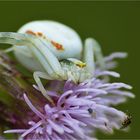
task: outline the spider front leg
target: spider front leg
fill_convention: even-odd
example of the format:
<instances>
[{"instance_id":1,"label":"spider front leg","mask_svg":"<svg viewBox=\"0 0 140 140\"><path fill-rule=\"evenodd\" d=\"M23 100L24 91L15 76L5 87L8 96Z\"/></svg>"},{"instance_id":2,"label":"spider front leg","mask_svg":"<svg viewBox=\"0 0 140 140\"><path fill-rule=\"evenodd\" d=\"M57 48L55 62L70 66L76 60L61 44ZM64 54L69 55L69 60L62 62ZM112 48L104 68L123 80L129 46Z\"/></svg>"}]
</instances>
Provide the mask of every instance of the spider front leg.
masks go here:
<instances>
[{"instance_id":1,"label":"spider front leg","mask_svg":"<svg viewBox=\"0 0 140 140\"><path fill-rule=\"evenodd\" d=\"M25 55L23 56L32 58L31 54L29 52L25 51L22 50L24 49L23 46L19 46L19 48L16 47L18 46L13 46L9 48L4 50L5 53L14 52L15 51L20 54ZM21 48L22 48L22 49L21 50Z\"/></svg>"},{"instance_id":2,"label":"spider front leg","mask_svg":"<svg viewBox=\"0 0 140 140\"><path fill-rule=\"evenodd\" d=\"M36 36L25 34L18 33L4 32L0 32L0 43L5 43L9 44L16 45L21 48L21 51L25 51L24 50L22 47L23 46L27 46L29 50L33 57L37 59L37 61L41 64L44 69L48 74L54 76L52 77L56 77L56 80L61 77L63 77L63 73L60 62L58 60L54 54L47 48L51 45L52 45L49 41L43 42L38 38ZM15 51L17 51L17 49L12 49ZM24 55L24 53L21 53L21 55ZM22 60L23 62L26 60ZM27 57L27 55L24 56Z\"/></svg>"},{"instance_id":3,"label":"spider front leg","mask_svg":"<svg viewBox=\"0 0 140 140\"><path fill-rule=\"evenodd\" d=\"M103 57L100 46L96 40L92 38L88 38L85 40L84 53L84 59L83 57L85 64L86 62L86 67L89 72L94 75L95 69L95 59L94 59L95 57L101 69L105 69L105 65Z\"/></svg>"},{"instance_id":4,"label":"spider front leg","mask_svg":"<svg viewBox=\"0 0 140 140\"><path fill-rule=\"evenodd\" d=\"M36 83L41 93L53 104L54 104L53 101L47 93L47 92L43 85L41 81L41 78L49 80L53 80L49 75L48 77L47 73L37 71L33 73L33 76Z\"/></svg>"}]
</instances>

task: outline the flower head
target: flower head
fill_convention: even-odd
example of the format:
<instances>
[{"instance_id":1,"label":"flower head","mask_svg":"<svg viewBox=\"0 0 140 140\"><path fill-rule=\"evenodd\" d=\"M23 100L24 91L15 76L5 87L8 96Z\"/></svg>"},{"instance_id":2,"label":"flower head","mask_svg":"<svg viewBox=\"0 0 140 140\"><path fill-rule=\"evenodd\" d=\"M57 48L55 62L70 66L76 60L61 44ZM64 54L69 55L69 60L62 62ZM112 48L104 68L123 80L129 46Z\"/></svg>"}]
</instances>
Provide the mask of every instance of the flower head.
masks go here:
<instances>
[{"instance_id":1,"label":"flower head","mask_svg":"<svg viewBox=\"0 0 140 140\"><path fill-rule=\"evenodd\" d=\"M32 103L33 100L28 98L28 96L24 93L24 99L26 103L34 114L34 118L30 117L30 121L28 121L28 128L22 129L18 129L8 130L4 133L21 133L20 138L25 139L35 140L39 139L39 140L43 139L48 140L74 140L79 139L84 140L88 140L92 139L91 134L97 130L97 129L108 133L113 133L113 129L118 129L122 128L123 122L129 117L121 111L116 109L112 106L126 101L126 97L134 98L133 94L124 90L125 89L131 89L131 86L123 83L112 83L108 80L110 76L119 77L119 74L109 70L117 64L112 60L117 57L123 57L126 55L122 53L116 53L105 58L106 66L106 70L104 71L99 69L97 63L95 75L92 79L88 79L80 84L76 84L69 80L64 83L59 81L56 82L63 87L58 91L58 87L54 88L57 84L52 83L54 89L48 90L46 88L46 91L52 98L55 102L55 105L53 106L48 103L44 103L42 109L42 105L38 107L37 105ZM38 90L39 90L37 86L33 86ZM61 94L59 93L61 89Z\"/></svg>"}]
</instances>

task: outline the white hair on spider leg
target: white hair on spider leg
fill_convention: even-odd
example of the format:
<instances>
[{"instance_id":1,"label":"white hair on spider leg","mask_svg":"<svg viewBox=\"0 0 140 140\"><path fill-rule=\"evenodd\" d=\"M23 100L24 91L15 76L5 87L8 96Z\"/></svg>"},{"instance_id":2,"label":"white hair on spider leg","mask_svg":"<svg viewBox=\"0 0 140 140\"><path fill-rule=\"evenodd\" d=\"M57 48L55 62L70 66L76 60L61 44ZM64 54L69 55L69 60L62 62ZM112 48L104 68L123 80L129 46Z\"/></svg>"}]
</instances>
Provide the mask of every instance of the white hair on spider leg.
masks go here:
<instances>
[{"instance_id":1,"label":"white hair on spider leg","mask_svg":"<svg viewBox=\"0 0 140 140\"><path fill-rule=\"evenodd\" d=\"M34 72L34 78L40 90L47 99L51 100L47 94L45 89L41 82L40 78L44 78L50 80L66 80L70 79L75 82L81 82L85 80L94 76L95 65L94 62L95 57L101 68L104 69L104 62L100 47L100 45L93 38L89 38L85 40L85 44L83 46L81 40L78 34L71 28L65 25L58 22L46 20L47 21L34 21L26 24L19 29L18 33L4 32L0 32L0 43L6 43L14 45L13 47L7 50L7 52L13 50L17 59L22 64L27 68Z\"/></svg>"}]
</instances>

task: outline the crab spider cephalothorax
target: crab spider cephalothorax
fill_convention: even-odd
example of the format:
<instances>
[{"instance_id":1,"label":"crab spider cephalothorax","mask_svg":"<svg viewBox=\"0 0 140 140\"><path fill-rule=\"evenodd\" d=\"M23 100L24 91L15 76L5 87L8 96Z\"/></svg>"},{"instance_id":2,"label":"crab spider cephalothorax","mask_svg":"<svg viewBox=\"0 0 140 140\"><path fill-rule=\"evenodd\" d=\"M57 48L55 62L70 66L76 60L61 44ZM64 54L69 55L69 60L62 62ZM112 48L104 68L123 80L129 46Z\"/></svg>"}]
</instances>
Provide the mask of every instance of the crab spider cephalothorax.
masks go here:
<instances>
[{"instance_id":1,"label":"crab spider cephalothorax","mask_svg":"<svg viewBox=\"0 0 140 140\"><path fill-rule=\"evenodd\" d=\"M44 95L47 99L51 101L50 97L47 94L41 82L40 78L44 78L50 80L67 80L69 79L74 81L75 83L83 81L94 76L94 58L96 58L101 68L104 68L104 63L100 47L98 43L92 38L86 39L84 45L82 45L82 42L78 34L74 30L67 26L57 22L51 21L35 21L26 24L19 29L18 33L6 32L0 32L0 43L6 43L15 45L6 51L14 51L15 55L21 64L22 64L27 68L34 72L34 78L40 90Z\"/></svg>"}]
</instances>

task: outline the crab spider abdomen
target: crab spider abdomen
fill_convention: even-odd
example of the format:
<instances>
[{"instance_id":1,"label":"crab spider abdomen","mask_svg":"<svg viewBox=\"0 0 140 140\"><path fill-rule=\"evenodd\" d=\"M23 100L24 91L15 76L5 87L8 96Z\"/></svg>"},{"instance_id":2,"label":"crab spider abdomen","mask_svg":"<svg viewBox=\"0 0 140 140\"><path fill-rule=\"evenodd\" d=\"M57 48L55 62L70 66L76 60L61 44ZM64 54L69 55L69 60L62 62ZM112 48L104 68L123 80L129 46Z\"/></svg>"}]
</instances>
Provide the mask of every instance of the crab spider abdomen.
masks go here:
<instances>
[{"instance_id":1,"label":"crab spider abdomen","mask_svg":"<svg viewBox=\"0 0 140 140\"><path fill-rule=\"evenodd\" d=\"M26 33L35 35L41 38L44 42L48 40L50 40L52 44L49 49L56 55L58 59L63 59L73 57L71 58L76 58L80 59L82 50L82 42L78 34L71 28L61 23L53 21L45 20L47 21L43 20L45 21L36 21L30 22L24 25L20 28L18 32L21 33ZM53 46L55 47L52 47Z\"/></svg>"},{"instance_id":2,"label":"crab spider abdomen","mask_svg":"<svg viewBox=\"0 0 140 140\"><path fill-rule=\"evenodd\" d=\"M53 21L46 20L42 21L36 21L30 22L22 26L18 31L20 33L25 33L34 35L40 38L44 43L49 40L50 41L52 45L48 46L49 48L52 52L59 60L69 58L75 58L79 59L81 58L82 48L82 42L78 34L71 28L67 26L60 23ZM33 70L40 70L41 68L40 64L35 60L30 51L28 47L25 46L17 46L17 48L15 52L15 54L17 58L23 65L29 69ZM26 57L25 59L24 52L28 55ZM24 53L20 53L21 47L22 47L22 52ZM31 57L28 57L29 56Z\"/></svg>"}]
</instances>

